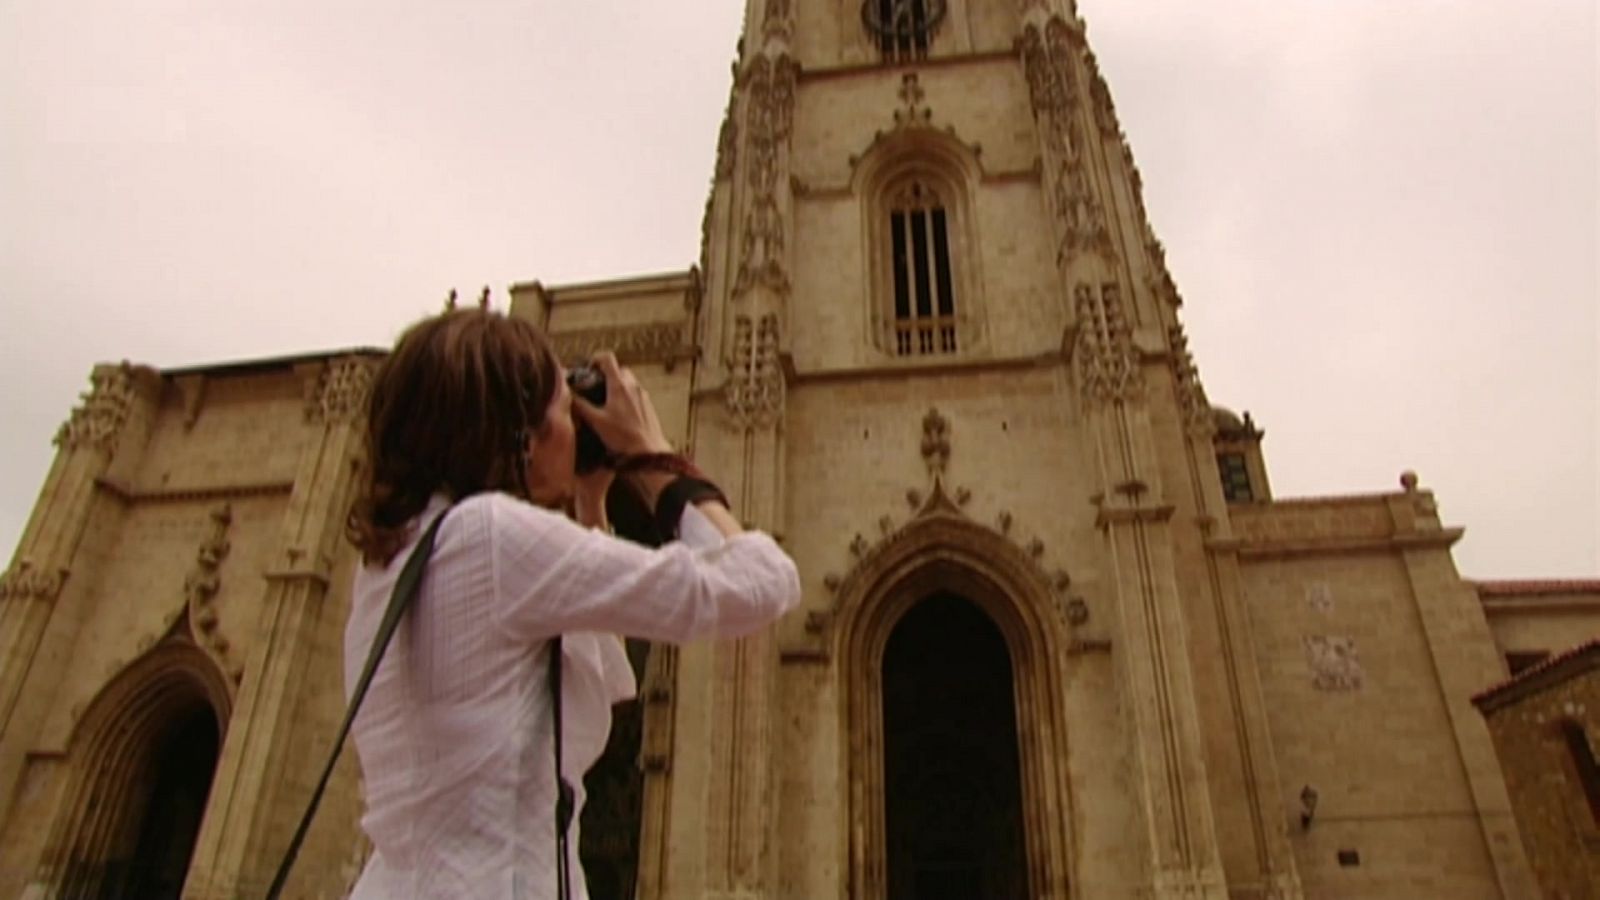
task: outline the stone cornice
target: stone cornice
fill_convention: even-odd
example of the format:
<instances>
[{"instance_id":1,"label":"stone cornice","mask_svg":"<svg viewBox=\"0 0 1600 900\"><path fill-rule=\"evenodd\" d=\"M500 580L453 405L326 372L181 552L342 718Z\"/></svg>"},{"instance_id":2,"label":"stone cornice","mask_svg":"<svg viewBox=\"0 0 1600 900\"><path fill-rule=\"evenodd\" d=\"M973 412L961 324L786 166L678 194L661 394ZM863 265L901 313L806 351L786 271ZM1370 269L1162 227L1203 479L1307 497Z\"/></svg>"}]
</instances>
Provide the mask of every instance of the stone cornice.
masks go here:
<instances>
[{"instance_id":1,"label":"stone cornice","mask_svg":"<svg viewBox=\"0 0 1600 900\"><path fill-rule=\"evenodd\" d=\"M293 490L293 481L281 481L245 484L167 488L145 490L122 484L109 478L101 477L95 479L95 487L125 504L197 502L220 500L244 499L269 496L288 496Z\"/></svg>"},{"instance_id":2,"label":"stone cornice","mask_svg":"<svg viewBox=\"0 0 1600 900\"><path fill-rule=\"evenodd\" d=\"M1460 528L1448 528L1435 531L1397 534L1385 536L1331 536L1288 539L1251 540L1237 538L1221 538L1208 540L1205 545L1209 551L1235 553L1242 559L1258 560L1299 556L1399 551L1430 548L1448 549L1462 537L1464 530Z\"/></svg>"}]
</instances>

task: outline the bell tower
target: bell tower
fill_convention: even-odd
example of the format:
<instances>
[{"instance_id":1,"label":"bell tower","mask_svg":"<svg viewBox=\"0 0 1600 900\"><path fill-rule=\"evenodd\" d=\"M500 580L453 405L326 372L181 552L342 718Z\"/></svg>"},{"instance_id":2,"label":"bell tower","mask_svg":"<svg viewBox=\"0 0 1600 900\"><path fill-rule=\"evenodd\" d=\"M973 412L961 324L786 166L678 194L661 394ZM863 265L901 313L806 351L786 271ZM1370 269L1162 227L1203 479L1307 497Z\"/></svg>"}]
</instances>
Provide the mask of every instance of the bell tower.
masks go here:
<instances>
[{"instance_id":1,"label":"bell tower","mask_svg":"<svg viewBox=\"0 0 1600 900\"><path fill-rule=\"evenodd\" d=\"M1181 302L1143 208L1139 175L1073 3L1063 0L749 0L704 223L689 430L696 456L725 479L744 520L779 535L801 565L806 609L773 635L682 651L664 896L913 898L980 884L985 895L1052 898L1141 895L1158 897L1299 896L1253 657L1246 644L1236 563L1207 550L1230 530L1213 447L1214 421L1176 315ZM962 720L925 689L886 699L889 684L927 684L884 653L902 620L934 601L985 618L1006 649L979 677L1011 679L1016 735L1005 735L1021 795L950 820L1020 822L1023 850L1014 860L949 845L903 784L951 785L951 797L975 797L986 742L972 733L940 736L931 723ZM909 762L886 762L887 748L917 747ZM926 646L962 646L938 630Z\"/></svg>"}]
</instances>

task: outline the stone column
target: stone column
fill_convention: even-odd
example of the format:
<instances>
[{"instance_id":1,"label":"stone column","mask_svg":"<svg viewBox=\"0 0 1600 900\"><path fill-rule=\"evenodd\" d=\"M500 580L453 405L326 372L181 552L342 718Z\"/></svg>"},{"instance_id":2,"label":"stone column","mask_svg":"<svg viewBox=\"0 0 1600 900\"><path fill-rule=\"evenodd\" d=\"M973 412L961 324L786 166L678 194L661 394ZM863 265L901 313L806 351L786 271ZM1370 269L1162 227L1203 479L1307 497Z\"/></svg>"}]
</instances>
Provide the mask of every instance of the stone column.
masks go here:
<instances>
[{"instance_id":1,"label":"stone column","mask_svg":"<svg viewBox=\"0 0 1600 900\"><path fill-rule=\"evenodd\" d=\"M756 0L750 5L728 122L723 127L716 184L707 214L719 217L707 232L734 236L722 246L708 247L705 259L708 298L707 365L697 369L694 451L697 459L722 482L744 524L781 535L784 523L784 400L793 223L789 181L789 154L798 67L788 48L793 25L790 0ZM682 701L675 733L673 850L683 857L667 878L669 897L741 898L770 897L776 892L777 798L773 738L778 659L775 635L771 629L741 640L684 648L678 673Z\"/></svg>"},{"instance_id":2,"label":"stone column","mask_svg":"<svg viewBox=\"0 0 1600 900\"><path fill-rule=\"evenodd\" d=\"M113 498L99 495L96 485L101 479L123 477L132 470L147 436L154 407L160 396L161 378L156 371L123 363L97 365L91 375L92 387L54 437L58 451L9 568L0 577L0 804L9 808L26 753L54 699L54 690L70 661L70 648L92 596L93 572L84 570L79 551L98 504L117 503Z\"/></svg>"},{"instance_id":3,"label":"stone column","mask_svg":"<svg viewBox=\"0 0 1600 900\"><path fill-rule=\"evenodd\" d=\"M1042 181L1057 240L1065 329L1062 348L1079 388L1083 418L1096 448L1100 490L1095 498L1107 567L1115 587L1120 630L1114 640L1149 851L1150 892L1152 897L1224 898L1227 891L1212 813L1171 530L1173 507L1160 482L1158 461L1135 326L1139 316L1121 230L1113 228L1106 209L1116 192L1106 144L1117 132L1078 21L1052 12L1049 3L1027 3L1018 47L1039 134Z\"/></svg>"},{"instance_id":4,"label":"stone column","mask_svg":"<svg viewBox=\"0 0 1600 900\"><path fill-rule=\"evenodd\" d=\"M310 682L309 674L342 680L338 651L343 606L329 597L329 583L341 543L362 449L363 412L376 363L369 357L352 356L305 365L299 373L307 382L307 423L319 433L303 451L263 597L258 630L221 755L207 812L192 861L186 898L259 897L266 887L312 789L317 770L333 736L333 724L304 716L307 693L327 690L330 685Z\"/></svg>"}]
</instances>

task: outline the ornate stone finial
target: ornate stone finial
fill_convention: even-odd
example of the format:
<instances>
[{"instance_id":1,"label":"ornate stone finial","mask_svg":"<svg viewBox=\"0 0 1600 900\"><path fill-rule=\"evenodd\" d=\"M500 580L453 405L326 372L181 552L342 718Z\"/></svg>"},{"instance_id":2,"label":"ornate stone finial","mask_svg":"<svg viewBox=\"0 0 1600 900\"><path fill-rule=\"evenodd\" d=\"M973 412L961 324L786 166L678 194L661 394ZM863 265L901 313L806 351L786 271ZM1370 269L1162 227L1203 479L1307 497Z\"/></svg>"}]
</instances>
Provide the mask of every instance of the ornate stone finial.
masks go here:
<instances>
[{"instance_id":1,"label":"ornate stone finial","mask_svg":"<svg viewBox=\"0 0 1600 900\"><path fill-rule=\"evenodd\" d=\"M1417 473L1410 470L1405 470L1400 476L1400 483L1403 489L1407 493L1414 493L1418 490L1419 480Z\"/></svg>"},{"instance_id":2,"label":"ornate stone finial","mask_svg":"<svg viewBox=\"0 0 1600 900\"><path fill-rule=\"evenodd\" d=\"M489 310L491 291L489 285L482 288L479 300L479 309L485 311Z\"/></svg>"},{"instance_id":3,"label":"ornate stone finial","mask_svg":"<svg viewBox=\"0 0 1600 900\"><path fill-rule=\"evenodd\" d=\"M22 559L0 575L0 601L8 601L30 599L34 600L53 601L58 595L67 575L66 569L49 572L35 570L30 560Z\"/></svg>"},{"instance_id":4,"label":"ornate stone finial","mask_svg":"<svg viewBox=\"0 0 1600 900\"><path fill-rule=\"evenodd\" d=\"M454 311L457 307L457 289L451 288L447 296L444 307L444 312L449 312Z\"/></svg>"},{"instance_id":5,"label":"ornate stone finial","mask_svg":"<svg viewBox=\"0 0 1600 900\"><path fill-rule=\"evenodd\" d=\"M318 378L306 412L307 420L329 423L358 420L364 413L374 375L375 365L372 361L359 357L345 357L327 362Z\"/></svg>"},{"instance_id":6,"label":"ornate stone finial","mask_svg":"<svg viewBox=\"0 0 1600 900\"><path fill-rule=\"evenodd\" d=\"M921 453L930 474L936 481L942 478L946 471L951 450L950 439L950 426L945 417L935 408L930 407L922 422L923 434L921 445Z\"/></svg>"},{"instance_id":7,"label":"ornate stone finial","mask_svg":"<svg viewBox=\"0 0 1600 900\"><path fill-rule=\"evenodd\" d=\"M898 94L904 105L894 112L894 120L897 126L903 127L927 124L931 118L931 112L922 102L925 97L925 92L920 86L918 73L912 72L903 75Z\"/></svg>"},{"instance_id":8,"label":"ornate stone finial","mask_svg":"<svg viewBox=\"0 0 1600 900\"><path fill-rule=\"evenodd\" d=\"M998 514L997 523L1002 535L1008 535L1013 524L1014 519L1011 513L1007 510L1003 510Z\"/></svg>"},{"instance_id":9,"label":"ornate stone finial","mask_svg":"<svg viewBox=\"0 0 1600 900\"><path fill-rule=\"evenodd\" d=\"M135 392L135 374L133 365L125 361L115 368L100 367L91 377L91 390L80 395L80 405L76 407L54 437L55 445L69 450L94 449L114 455L120 433L132 410Z\"/></svg>"}]
</instances>

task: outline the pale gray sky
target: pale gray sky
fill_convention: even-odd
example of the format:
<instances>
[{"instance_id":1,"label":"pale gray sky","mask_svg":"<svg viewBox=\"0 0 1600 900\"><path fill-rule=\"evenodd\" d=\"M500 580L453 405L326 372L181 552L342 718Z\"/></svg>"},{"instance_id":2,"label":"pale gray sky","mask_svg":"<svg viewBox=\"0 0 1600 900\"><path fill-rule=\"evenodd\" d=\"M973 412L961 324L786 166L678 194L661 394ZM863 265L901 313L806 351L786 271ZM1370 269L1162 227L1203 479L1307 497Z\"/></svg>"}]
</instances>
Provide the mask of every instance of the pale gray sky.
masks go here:
<instances>
[{"instance_id":1,"label":"pale gray sky","mask_svg":"<svg viewBox=\"0 0 1600 900\"><path fill-rule=\"evenodd\" d=\"M96 362L129 359L162 367L381 343L447 293L537 278L552 283L684 267L693 261L743 0L488 0L456 5L414 1L284 0L258 4L189 0L0 0L0 300L6 321L0 365L0 551L13 549L51 459L50 441ZM1456 557L1469 578L1600 575L1600 339L1597 207L1597 20L1593 0L1083 0L1081 8L1145 180L1148 206L1181 290L1193 348L1212 401L1252 411L1267 433L1268 464L1278 496L1388 491L1407 467L1438 493L1445 520L1468 527Z\"/></svg>"}]
</instances>

